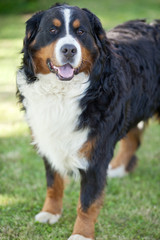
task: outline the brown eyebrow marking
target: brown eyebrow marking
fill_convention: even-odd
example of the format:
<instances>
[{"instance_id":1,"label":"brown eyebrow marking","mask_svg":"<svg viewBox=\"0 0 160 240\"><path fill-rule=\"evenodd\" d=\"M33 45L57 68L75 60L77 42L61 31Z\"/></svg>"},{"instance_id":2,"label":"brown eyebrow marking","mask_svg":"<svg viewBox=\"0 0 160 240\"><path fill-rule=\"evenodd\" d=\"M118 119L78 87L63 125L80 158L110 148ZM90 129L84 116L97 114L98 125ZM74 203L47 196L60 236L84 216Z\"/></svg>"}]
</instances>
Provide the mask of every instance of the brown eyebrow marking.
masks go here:
<instances>
[{"instance_id":1,"label":"brown eyebrow marking","mask_svg":"<svg viewBox=\"0 0 160 240\"><path fill-rule=\"evenodd\" d=\"M73 27L76 28L78 28L80 26L80 22L77 18L73 23Z\"/></svg>"},{"instance_id":2,"label":"brown eyebrow marking","mask_svg":"<svg viewBox=\"0 0 160 240\"><path fill-rule=\"evenodd\" d=\"M53 23L56 27L60 27L62 24L60 20L56 18L54 20L53 18Z\"/></svg>"}]
</instances>

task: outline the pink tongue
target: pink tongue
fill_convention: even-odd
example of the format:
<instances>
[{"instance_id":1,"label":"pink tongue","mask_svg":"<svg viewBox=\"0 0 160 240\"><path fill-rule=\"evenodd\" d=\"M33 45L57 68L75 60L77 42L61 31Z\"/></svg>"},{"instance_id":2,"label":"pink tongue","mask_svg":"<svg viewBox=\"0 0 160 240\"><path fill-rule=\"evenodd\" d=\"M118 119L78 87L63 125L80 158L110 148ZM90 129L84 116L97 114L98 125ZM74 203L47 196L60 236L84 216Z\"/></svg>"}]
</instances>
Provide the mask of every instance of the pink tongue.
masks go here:
<instances>
[{"instance_id":1,"label":"pink tongue","mask_svg":"<svg viewBox=\"0 0 160 240\"><path fill-rule=\"evenodd\" d=\"M58 74L65 79L71 78L72 77L74 73L74 69L69 65L71 64L66 64L66 65L59 67L58 68Z\"/></svg>"}]
</instances>

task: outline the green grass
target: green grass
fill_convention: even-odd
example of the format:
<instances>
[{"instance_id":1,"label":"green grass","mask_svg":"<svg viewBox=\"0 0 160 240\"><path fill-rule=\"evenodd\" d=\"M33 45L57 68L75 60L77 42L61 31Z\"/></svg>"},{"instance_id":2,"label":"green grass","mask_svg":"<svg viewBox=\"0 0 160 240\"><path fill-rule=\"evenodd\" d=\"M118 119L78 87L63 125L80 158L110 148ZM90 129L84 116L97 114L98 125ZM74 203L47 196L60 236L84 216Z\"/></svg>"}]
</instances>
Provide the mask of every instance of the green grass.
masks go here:
<instances>
[{"instance_id":1,"label":"green grass","mask_svg":"<svg viewBox=\"0 0 160 240\"><path fill-rule=\"evenodd\" d=\"M23 119L23 113L19 112L19 107L16 103L15 94L15 80L16 70L21 60L20 52L22 47L22 40L24 36L24 23L30 15L5 15L0 17L0 120L0 239L5 240L50 240L66 240L72 232L72 228L76 217L76 207L79 194L79 182L75 182L70 178L70 183L66 184L64 200L63 215L59 222L53 226L39 224L34 222L34 215L40 211L45 197L45 191L46 187L43 163L30 144L31 139L28 128ZM159 189L160 183L160 151L159 147L160 137L160 128L158 124L152 121L145 133L143 144L137 154L139 158L139 164L135 172L123 179L118 179L108 180L104 205L97 222L96 227L96 240L135 240L139 239L144 240L156 240L160 239L160 193ZM117 24L129 19L140 18L146 18L150 20L156 18L160 18L160 4L159 0L155 0L129 1L125 0L117 1L88 1L83 0L79 1L67 1L81 7L87 7L97 14L102 21L106 30Z\"/></svg>"}]
</instances>

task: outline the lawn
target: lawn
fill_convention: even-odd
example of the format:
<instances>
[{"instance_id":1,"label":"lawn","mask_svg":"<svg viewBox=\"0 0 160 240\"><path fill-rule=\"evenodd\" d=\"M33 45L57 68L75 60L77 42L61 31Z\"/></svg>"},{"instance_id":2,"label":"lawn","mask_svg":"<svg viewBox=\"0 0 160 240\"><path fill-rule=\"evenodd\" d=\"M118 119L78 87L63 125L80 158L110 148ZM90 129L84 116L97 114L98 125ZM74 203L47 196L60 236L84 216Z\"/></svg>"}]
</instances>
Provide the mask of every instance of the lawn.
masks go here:
<instances>
[{"instance_id":1,"label":"lawn","mask_svg":"<svg viewBox=\"0 0 160 240\"><path fill-rule=\"evenodd\" d=\"M24 22L31 16L27 14L19 15L11 14L9 15L0 15L0 239L3 240L66 240L71 233L74 221L76 217L76 206L79 194L79 182L74 182L72 178L67 180L64 199L63 214L59 222L53 226L39 224L34 222L34 217L40 210L44 201L46 185L45 180L45 174L42 160L35 152L33 148L30 144L31 139L28 128L23 118L23 113L19 111L19 107L15 96L16 86L15 81L17 68L20 65L21 57L20 53L22 46L24 34ZM96 226L96 240L160 240L160 149L159 145L160 141L160 128L158 124L152 120L144 135L142 147L138 151L139 164L135 172L128 176L122 179L109 179L107 182L106 195L103 208L98 219ZM83 7L87 7L98 15L107 30L117 24L130 19L141 18L153 19L160 18L160 4L159 0L141 0L129 1L125 0L117 1L109 0L97 1L81 0L80 2L71 0L70 3Z\"/></svg>"}]
</instances>

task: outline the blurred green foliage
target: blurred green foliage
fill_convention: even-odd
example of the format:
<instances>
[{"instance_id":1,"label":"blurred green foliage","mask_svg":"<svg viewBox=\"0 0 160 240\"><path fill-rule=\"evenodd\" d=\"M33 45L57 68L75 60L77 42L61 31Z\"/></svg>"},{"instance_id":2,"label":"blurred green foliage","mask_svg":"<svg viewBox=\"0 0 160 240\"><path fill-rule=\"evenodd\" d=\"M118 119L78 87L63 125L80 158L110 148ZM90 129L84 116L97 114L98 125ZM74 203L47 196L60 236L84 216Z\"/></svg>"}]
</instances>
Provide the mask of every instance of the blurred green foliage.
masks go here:
<instances>
[{"instance_id":1,"label":"blurred green foliage","mask_svg":"<svg viewBox=\"0 0 160 240\"><path fill-rule=\"evenodd\" d=\"M0 14L17 13L30 13L41 9L45 9L49 7L57 2L56 0L1 0L0 3Z\"/></svg>"},{"instance_id":2,"label":"blurred green foliage","mask_svg":"<svg viewBox=\"0 0 160 240\"><path fill-rule=\"evenodd\" d=\"M81 1L75 0L0 0L0 14L7 14L11 13L12 14L17 13L15 14L26 13L30 13L44 9L46 9L53 5L57 2L63 3L65 2L72 5L76 5L80 7L86 7L93 11L97 12L97 14L105 13L104 17L107 17L106 11L108 10L108 12L112 13L117 12L117 14L121 16L121 18L127 14L131 16L134 15L140 15L140 14L144 17L145 13L150 13L149 15L153 15L153 19L155 13L156 17L159 10L159 16L160 14L160 0L100 0L102 1L94 0L79 0ZM148 18L148 14L146 16Z\"/></svg>"},{"instance_id":3,"label":"blurred green foliage","mask_svg":"<svg viewBox=\"0 0 160 240\"><path fill-rule=\"evenodd\" d=\"M19 38L22 34L22 29L24 29L23 23L32 15L29 15L40 10L44 10L55 4L57 1L61 3L66 2L71 5L76 5L82 8L88 8L99 17L102 23L104 28L107 30L113 27L122 22L133 19L140 19L145 18L149 21L160 18L160 0L100 0L102 1L94 0L79 0L81 1L75 0L0 0L0 38L10 38L14 37ZM21 18L25 15L25 20ZM12 31L16 30L16 34ZM21 19L17 18L20 17Z\"/></svg>"}]
</instances>

